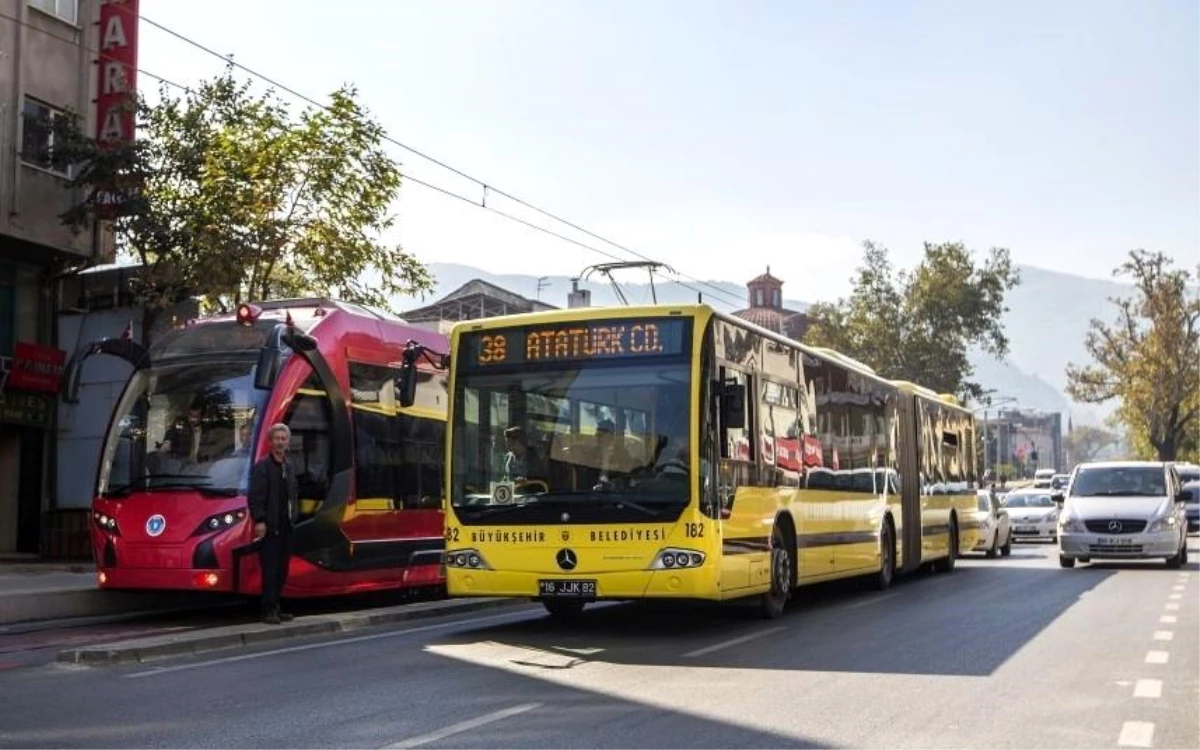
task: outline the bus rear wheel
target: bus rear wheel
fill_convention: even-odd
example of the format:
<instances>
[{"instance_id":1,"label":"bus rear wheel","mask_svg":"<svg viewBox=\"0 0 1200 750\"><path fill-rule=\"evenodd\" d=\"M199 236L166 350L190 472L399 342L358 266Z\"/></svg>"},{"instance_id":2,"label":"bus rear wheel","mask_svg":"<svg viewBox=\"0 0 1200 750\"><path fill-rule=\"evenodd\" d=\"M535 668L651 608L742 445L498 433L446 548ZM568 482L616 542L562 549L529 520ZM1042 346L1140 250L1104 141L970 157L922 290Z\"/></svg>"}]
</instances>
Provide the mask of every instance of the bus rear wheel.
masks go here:
<instances>
[{"instance_id":1,"label":"bus rear wheel","mask_svg":"<svg viewBox=\"0 0 1200 750\"><path fill-rule=\"evenodd\" d=\"M581 614L586 604L582 601L570 600L547 599L541 602L550 615L556 619L567 620L576 618Z\"/></svg>"},{"instance_id":2,"label":"bus rear wheel","mask_svg":"<svg viewBox=\"0 0 1200 750\"><path fill-rule=\"evenodd\" d=\"M793 570L792 555L784 535L777 524L772 532L770 558L770 589L760 596L760 610L765 619L774 619L782 615L791 592L792 582L794 578Z\"/></svg>"},{"instance_id":3,"label":"bus rear wheel","mask_svg":"<svg viewBox=\"0 0 1200 750\"><path fill-rule=\"evenodd\" d=\"M935 562L935 570L942 573L948 573L954 570L958 553L958 536L956 519L952 516L949 522L947 543L948 549L948 553L946 557Z\"/></svg>"},{"instance_id":4,"label":"bus rear wheel","mask_svg":"<svg viewBox=\"0 0 1200 750\"><path fill-rule=\"evenodd\" d=\"M889 588L893 582L896 565L894 534L891 523L885 519L881 530L880 543L880 560L881 566L873 581L876 590L883 590Z\"/></svg>"}]
</instances>

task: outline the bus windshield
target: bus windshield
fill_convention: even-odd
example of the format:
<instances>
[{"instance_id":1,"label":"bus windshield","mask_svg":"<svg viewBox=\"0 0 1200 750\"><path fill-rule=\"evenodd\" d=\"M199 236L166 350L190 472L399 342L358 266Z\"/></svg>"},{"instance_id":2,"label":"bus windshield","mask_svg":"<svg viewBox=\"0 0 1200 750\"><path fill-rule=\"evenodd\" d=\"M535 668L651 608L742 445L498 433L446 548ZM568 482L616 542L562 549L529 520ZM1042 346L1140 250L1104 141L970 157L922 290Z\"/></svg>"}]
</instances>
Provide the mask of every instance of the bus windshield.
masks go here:
<instances>
[{"instance_id":1,"label":"bus windshield","mask_svg":"<svg viewBox=\"0 0 1200 750\"><path fill-rule=\"evenodd\" d=\"M202 361L167 362L136 372L117 407L103 453L98 490L102 496L121 496L133 491L194 489L206 494L231 496L245 493L257 422L269 393L253 385L255 358L242 354L215 355Z\"/></svg>"},{"instance_id":2,"label":"bus windshield","mask_svg":"<svg viewBox=\"0 0 1200 750\"><path fill-rule=\"evenodd\" d=\"M678 515L688 503L690 483L689 435L690 365L686 355L656 361L586 362L493 370L461 369L457 377L454 409L451 501L463 523L532 523L650 521Z\"/></svg>"}]
</instances>

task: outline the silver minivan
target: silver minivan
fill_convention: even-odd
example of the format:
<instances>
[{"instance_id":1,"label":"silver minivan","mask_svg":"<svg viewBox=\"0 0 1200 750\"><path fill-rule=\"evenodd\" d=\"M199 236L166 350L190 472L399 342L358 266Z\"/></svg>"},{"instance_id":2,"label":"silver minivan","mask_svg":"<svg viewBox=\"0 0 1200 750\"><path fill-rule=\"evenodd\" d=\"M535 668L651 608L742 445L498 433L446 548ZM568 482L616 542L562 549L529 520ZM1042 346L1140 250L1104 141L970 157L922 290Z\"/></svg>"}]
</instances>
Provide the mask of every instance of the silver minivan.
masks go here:
<instances>
[{"instance_id":1,"label":"silver minivan","mask_svg":"<svg viewBox=\"0 0 1200 750\"><path fill-rule=\"evenodd\" d=\"M1178 568L1187 562L1187 524L1185 512L1185 497L1173 465L1162 462L1103 462L1082 464L1075 468L1065 493L1056 490L1051 497L1063 507L1057 520L1061 567L1072 568L1077 561L1088 562L1093 559L1140 559L1163 558L1169 567Z\"/></svg>"}]
</instances>

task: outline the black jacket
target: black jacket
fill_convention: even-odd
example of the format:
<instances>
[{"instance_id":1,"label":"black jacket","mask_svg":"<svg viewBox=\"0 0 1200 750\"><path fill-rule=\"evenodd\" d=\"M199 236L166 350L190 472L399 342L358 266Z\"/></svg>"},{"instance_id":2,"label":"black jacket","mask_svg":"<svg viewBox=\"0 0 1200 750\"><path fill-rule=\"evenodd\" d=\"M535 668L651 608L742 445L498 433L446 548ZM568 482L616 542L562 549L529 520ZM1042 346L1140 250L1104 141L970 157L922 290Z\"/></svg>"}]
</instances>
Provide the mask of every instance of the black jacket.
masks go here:
<instances>
[{"instance_id":1,"label":"black jacket","mask_svg":"<svg viewBox=\"0 0 1200 750\"><path fill-rule=\"evenodd\" d=\"M269 455L253 466L251 471L248 504L250 514L254 522L265 522L269 530L278 530L281 517L286 515L289 525L295 523L298 512L298 483L295 472L285 456L284 460L286 468L286 487L280 487L280 473L272 470L277 465L273 457ZM280 513L279 500L286 497L287 507L284 513Z\"/></svg>"}]
</instances>

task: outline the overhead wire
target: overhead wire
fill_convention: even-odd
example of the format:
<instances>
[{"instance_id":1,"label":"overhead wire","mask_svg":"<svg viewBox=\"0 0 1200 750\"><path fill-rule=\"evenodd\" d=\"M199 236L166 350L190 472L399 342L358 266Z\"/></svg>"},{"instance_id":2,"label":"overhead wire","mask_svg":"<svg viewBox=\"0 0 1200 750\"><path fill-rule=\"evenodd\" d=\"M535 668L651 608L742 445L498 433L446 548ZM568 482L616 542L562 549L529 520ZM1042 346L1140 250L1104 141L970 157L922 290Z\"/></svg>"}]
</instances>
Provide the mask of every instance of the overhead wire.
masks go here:
<instances>
[{"instance_id":1,"label":"overhead wire","mask_svg":"<svg viewBox=\"0 0 1200 750\"><path fill-rule=\"evenodd\" d=\"M485 197L490 192L510 200L535 212L642 260L653 263L660 262L648 256L603 236L499 188L484 180L479 179L385 133L383 139L462 178L478 185L483 189ZM328 106L277 80L234 60L231 55L225 55L144 15L139 15L140 20L272 86L316 107L328 110ZM740 301L712 283L701 280L672 268L673 273L710 289L710 294L736 306ZM572 242L579 246L617 260L621 259L583 243ZM498 211L493 211L534 229L539 226ZM462 198L457 194L414 179L419 184ZM465 200L481 208L492 210L485 201ZM674 282L703 294L700 290L676 279L670 279ZM563 239L562 234L546 231L550 235Z\"/></svg>"}]
</instances>

